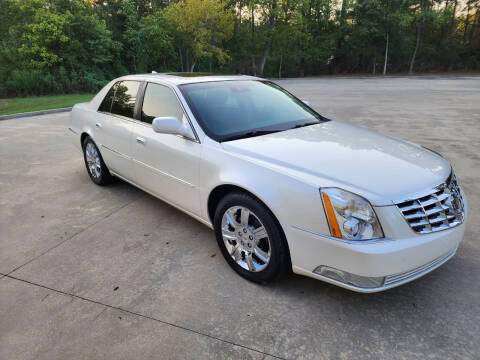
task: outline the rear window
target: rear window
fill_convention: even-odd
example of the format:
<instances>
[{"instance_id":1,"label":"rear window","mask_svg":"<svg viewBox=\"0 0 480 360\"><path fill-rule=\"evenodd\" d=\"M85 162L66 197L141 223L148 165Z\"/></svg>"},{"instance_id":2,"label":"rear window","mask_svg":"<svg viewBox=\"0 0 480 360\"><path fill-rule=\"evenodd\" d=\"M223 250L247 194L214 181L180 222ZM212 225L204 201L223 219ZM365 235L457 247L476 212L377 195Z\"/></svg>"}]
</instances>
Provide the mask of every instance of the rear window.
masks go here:
<instances>
[{"instance_id":1,"label":"rear window","mask_svg":"<svg viewBox=\"0 0 480 360\"><path fill-rule=\"evenodd\" d=\"M111 109L111 113L127 117L133 118L136 99L140 83L141 82L135 81L123 81L118 84L116 89L113 103Z\"/></svg>"}]
</instances>

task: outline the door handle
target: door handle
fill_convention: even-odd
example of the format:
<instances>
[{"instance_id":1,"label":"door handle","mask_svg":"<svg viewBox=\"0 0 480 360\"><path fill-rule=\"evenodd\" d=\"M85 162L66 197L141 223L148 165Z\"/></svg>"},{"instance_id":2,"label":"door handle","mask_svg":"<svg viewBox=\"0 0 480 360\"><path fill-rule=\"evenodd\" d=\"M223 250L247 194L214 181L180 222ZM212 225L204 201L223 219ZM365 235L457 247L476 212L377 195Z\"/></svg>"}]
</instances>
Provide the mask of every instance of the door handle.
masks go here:
<instances>
[{"instance_id":1,"label":"door handle","mask_svg":"<svg viewBox=\"0 0 480 360\"><path fill-rule=\"evenodd\" d=\"M94 125L98 128L102 128L103 125L101 123L97 123Z\"/></svg>"},{"instance_id":2,"label":"door handle","mask_svg":"<svg viewBox=\"0 0 480 360\"><path fill-rule=\"evenodd\" d=\"M137 137L136 140L137 143L144 145L146 144L146 139L141 137Z\"/></svg>"}]
</instances>

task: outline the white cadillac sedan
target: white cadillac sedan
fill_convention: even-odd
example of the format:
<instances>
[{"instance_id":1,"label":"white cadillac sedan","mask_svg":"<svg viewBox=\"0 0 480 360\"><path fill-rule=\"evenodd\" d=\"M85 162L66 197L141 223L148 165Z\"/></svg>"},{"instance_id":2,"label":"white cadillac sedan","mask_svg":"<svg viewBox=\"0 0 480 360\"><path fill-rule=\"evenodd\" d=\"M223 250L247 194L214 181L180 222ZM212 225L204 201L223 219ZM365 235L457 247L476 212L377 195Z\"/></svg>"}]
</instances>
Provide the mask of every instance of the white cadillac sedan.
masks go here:
<instances>
[{"instance_id":1,"label":"white cadillac sedan","mask_svg":"<svg viewBox=\"0 0 480 360\"><path fill-rule=\"evenodd\" d=\"M466 200L449 163L439 155L423 147L323 117L305 103L272 82L250 76L213 76L191 73L128 75L112 81L89 102L75 105L71 113L70 129L76 145L82 149L87 170L94 184L107 185L115 175L176 207L213 229L224 258L238 274L252 281L267 282L291 271L360 292L376 292L398 286L421 276L443 264L455 254L465 230Z\"/></svg>"}]
</instances>

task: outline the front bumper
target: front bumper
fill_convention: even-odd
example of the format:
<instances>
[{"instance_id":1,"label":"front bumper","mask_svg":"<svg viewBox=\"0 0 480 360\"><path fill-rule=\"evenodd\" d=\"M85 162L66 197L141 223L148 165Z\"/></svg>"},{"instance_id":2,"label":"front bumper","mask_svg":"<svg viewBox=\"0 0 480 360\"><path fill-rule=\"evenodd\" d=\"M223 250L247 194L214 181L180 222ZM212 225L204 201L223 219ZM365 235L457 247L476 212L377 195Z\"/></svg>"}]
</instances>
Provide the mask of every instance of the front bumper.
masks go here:
<instances>
[{"instance_id":1,"label":"front bumper","mask_svg":"<svg viewBox=\"0 0 480 360\"><path fill-rule=\"evenodd\" d=\"M367 293L371 293L383 291L409 282L421 277L441 266L455 255L457 249L456 247L453 251L422 266L403 273L386 276L382 285L374 287L361 287L351 284L343 282L311 272L307 272L294 266L294 272L331 283L344 288L358 292Z\"/></svg>"},{"instance_id":2,"label":"front bumper","mask_svg":"<svg viewBox=\"0 0 480 360\"><path fill-rule=\"evenodd\" d=\"M402 217L396 206L386 206L375 210L384 229L387 238L362 242L344 241L312 231L294 226L289 226L285 234L289 240L293 268L294 272L331 283L352 290L360 292L378 292L403 284L418 278L437 268L453 257L464 235L467 213L465 209L465 219L463 223L454 228L429 234L415 234ZM321 266L328 268L337 269L350 275L367 280L383 278L381 282L375 286L359 287L345 280L340 281L334 277L327 277L313 272Z\"/></svg>"}]
</instances>

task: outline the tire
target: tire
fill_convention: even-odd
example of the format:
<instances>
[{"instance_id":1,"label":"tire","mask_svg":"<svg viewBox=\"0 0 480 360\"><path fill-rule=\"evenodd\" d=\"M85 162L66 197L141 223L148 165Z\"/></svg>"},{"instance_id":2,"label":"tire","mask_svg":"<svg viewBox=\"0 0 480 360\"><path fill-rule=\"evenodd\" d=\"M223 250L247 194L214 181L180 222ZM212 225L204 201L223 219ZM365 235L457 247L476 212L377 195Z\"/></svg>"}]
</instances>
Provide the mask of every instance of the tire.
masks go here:
<instances>
[{"instance_id":1,"label":"tire","mask_svg":"<svg viewBox=\"0 0 480 360\"><path fill-rule=\"evenodd\" d=\"M281 277L291 271L291 265L288 247L284 234L275 217L264 204L254 197L246 193L236 192L227 195L218 203L214 218L214 228L218 244L224 257L231 267L240 275L248 280L259 283L266 283Z\"/></svg>"},{"instance_id":2,"label":"tire","mask_svg":"<svg viewBox=\"0 0 480 360\"><path fill-rule=\"evenodd\" d=\"M99 150L97 146L91 138L88 135L84 140L82 146L85 164L88 173L92 181L96 184L101 186L110 184L113 180L113 178L104 162ZM91 166L88 165L90 161ZM90 156L87 155L89 152Z\"/></svg>"}]
</instances>

